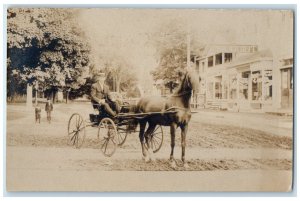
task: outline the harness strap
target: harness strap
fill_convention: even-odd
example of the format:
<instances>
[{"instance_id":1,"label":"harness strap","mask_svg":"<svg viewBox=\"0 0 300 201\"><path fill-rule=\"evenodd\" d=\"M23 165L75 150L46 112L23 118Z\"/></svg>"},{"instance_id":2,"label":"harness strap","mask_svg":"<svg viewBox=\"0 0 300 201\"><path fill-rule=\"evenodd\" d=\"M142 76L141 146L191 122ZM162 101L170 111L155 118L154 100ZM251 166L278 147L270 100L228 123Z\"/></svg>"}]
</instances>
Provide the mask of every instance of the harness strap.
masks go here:
<instances>
[{"instance_id":1,"label":"harness strap","mask_svg":"<svg viewBox=\"0 0 300 201\"><path fill-rule=\"evenodd\" d=\"M191 91L185 91L181 93L177 94L172 94L171 97L180 97L184 95L192 93L192 89Z\"/></svg>"},{"instance_id":2,"label":"harness strap","mask_svg":"<svg viewBox=\"0 0 300 201\"><path fill-rule=\"evenodd\" d=\"M163 114L166 110L166 101L165 101L161 111Z\"/></svg>"}]
</instances>

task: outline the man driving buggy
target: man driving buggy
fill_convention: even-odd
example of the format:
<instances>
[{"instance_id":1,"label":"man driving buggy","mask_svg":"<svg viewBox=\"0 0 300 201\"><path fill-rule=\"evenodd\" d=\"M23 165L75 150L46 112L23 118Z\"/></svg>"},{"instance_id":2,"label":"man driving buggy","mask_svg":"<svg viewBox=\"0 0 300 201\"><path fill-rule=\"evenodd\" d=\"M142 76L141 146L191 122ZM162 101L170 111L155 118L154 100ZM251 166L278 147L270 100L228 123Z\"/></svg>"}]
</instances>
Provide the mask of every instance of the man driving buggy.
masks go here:
<instances>
[{"instance_id":1,"label":"man driving buggy","mask_svg":"<svg viewBox=\"0 0 300 201\"><path fill-rule=\"evenodd\" d=\"M120 108L118 104L117 101L112 100L109 93L110 93L109 88L105 83L104 84L106 78L105 73L101 72L100 72L95 75L96 81L91 87L91 99L93 106L99 110L100 113L102 107L108 114L114 117L118 112L119 114Z\"/></svg>"}]
</instances>

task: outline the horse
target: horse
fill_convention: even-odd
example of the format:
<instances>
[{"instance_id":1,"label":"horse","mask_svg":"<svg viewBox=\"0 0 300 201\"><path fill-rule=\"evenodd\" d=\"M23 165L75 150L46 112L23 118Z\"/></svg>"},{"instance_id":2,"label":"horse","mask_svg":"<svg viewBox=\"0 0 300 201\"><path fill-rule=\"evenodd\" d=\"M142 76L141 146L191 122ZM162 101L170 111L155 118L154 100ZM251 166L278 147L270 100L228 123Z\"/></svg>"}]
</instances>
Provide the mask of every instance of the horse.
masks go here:
<instances>
[{"instance_id":1,"label":"horse","mask_svg":"<svg viewBox=\"0 0 300 201\"><path fill-rule=\"evenodd\" d=\"M183 163L184 167L188 168L188 165L185 159L185 155L186 137L188 129L188 125L191 118L190 99L191 101L192 91L198 92L199 88L199 78L193 70L189 69L188 71L186 68L184 72L179 73L180 81L179 86L171 96L167 97L145 97L140 99L137 103L135 113L142 113L161 112L161 114L149 115L144 118L140 119L138 123L140 126L139 136L142 149L143 158L148 162L153 159L153 146L150 142L152 136L151 135L155 129L156 125L170 126L171 142L171 151L170 158L171 166L174 167L176 166L176 162L173 155L174 151L175 143L175 134L176 128L180 127L181 131L181 140L182 154L181 159ZM165 112L174 110L174 113L163 113ZM148 122L148 128L145 133L145 127Z\"/></svg>"}]
</instances>

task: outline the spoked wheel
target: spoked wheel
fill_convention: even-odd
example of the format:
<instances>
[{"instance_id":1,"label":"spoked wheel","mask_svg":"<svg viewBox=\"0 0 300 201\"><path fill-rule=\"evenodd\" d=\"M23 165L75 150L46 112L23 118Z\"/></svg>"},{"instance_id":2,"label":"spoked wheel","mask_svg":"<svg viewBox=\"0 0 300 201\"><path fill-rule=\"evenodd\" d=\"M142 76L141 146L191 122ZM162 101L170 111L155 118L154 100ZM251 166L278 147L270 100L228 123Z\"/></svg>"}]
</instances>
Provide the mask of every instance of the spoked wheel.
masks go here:
<instances>
[{"instance_id":1,"label":"spoked wheel","mask_svg":"<svg viewBox=\"0 0 300 201\"><path fill-rule=\"evenodd\" d=\"M158 125L157 126L153 132L151 136L151 141L153 149L154 154L155 153L159 151L163 143L163 131L162 126Z\"/></svg>"},{"instance_id":2,"label":"spoked wheel","mask_svg":"<svg viewBox=\"0 0 300 201\"><path fill-rule=\"evenodd\" d=\"M125 142L128 134L129 133L128 126L129 125L117 125L117 131L116 135L115 140L118 146L122 146Z\"/></svg>"},{"instance_id":3,"label":"spoked wheel","mask_svg":"<svg viewBox=\"0 0 300 201\"><path fill-rule=\"evenodd\" d=\"M116 138L117 133L117 129L114 122L109 118L103 118L100 122L98 127L98 131L99 147L105 156L109 157L113 155L116 149L117 145L115 140Z\"/></svg>"},{"instance_id":4,"label":"spoked wheel","mask_svg":"<svg viewBox=\"0 0 300 201\"><path fill-rule=\"evenodd\" d=\"M76 113L74 113L70 118L68 124L68 145L75 146L73 147L79 148L83 145L85 138L85 124L84 120L80 114Z\"/></svg>"}]
</instances>

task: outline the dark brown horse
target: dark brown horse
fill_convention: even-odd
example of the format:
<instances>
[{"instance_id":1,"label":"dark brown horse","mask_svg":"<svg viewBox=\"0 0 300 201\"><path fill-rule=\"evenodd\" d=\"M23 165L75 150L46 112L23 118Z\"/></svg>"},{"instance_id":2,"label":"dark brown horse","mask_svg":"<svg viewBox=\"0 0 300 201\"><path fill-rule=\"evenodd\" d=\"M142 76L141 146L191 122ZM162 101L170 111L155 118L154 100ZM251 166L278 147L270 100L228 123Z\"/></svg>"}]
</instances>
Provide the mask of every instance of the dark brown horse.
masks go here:
<instances>
[{"instance_id":1,"label":"dark brown horse","mask_svg":"<svg viewBox=\"0 0 300 201\"><path fill-rule=\"evenodd\" d=\"M155 129L156 125L170 126L171 140L171 152L170 157L171 165L174 167L176 164L173 156L175 143L175 132L176 128L180 127L181 131L182 160L185 167L187 167L187 164L185 160L185 155L186 137L188 128L188 124L191 118L190 101L192 95L192 91L198 92L199 88L199 78L195 72L191 70L185 70L184 72L179 74L180 80L181 81L178 88L171 96L167 97L146 97L141 99L138 103L136 109L136 113L148 113L155 112L176 111L173 113L168 113L164 114L152 115L142 119L139 121L140 127L140 131L139 136L142 148L142 152L145 159L147 161L151 160L153 156L153 147L151 141L151 135ZM145 127L148 122L148 128L145 133Z\"/></svg>"}]
</instances>

